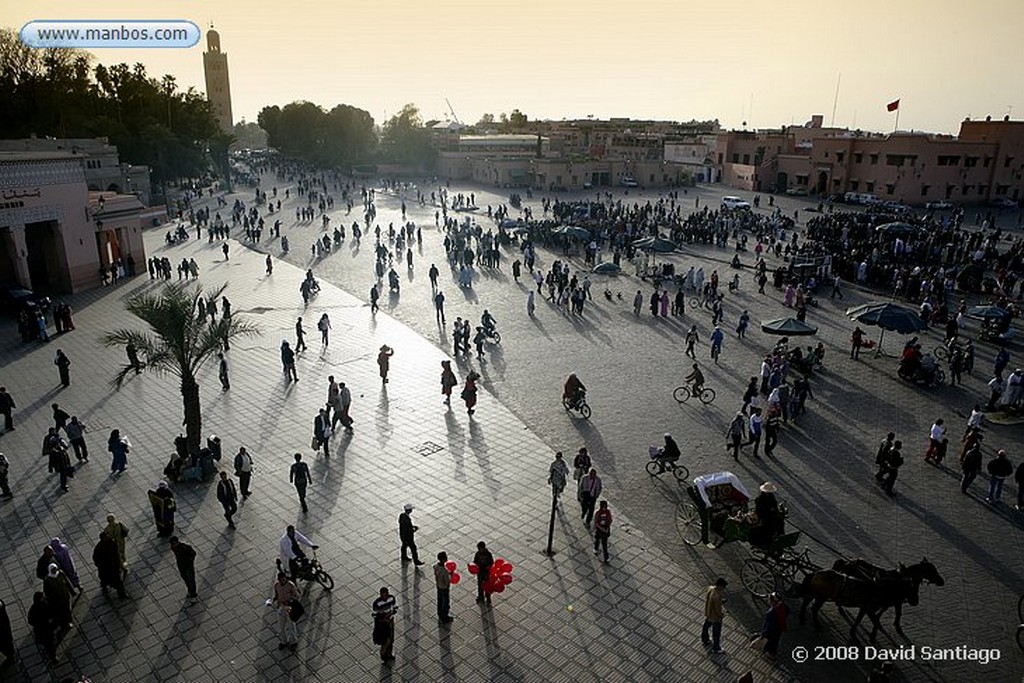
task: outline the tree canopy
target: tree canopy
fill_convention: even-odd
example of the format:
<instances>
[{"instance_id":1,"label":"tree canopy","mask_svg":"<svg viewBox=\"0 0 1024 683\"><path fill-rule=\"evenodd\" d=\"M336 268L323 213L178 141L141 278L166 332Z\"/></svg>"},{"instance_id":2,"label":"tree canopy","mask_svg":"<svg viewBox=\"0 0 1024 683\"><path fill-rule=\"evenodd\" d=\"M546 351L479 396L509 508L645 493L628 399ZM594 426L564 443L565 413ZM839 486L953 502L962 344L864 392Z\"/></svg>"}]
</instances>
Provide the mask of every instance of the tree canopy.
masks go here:
<instances>
[{"instance_id":1,"label":"tree canopy","mask_svg":"<svg viewBox=\"0 0 1024 683\"><path fill-rule=\"evenodd\" d=\"M269 145L286 155L300 158L319 165L350 167L370 160L377 143L373 120L368 112L342 103L329 111L311 102L297 101L281 107L275 106L265 107L258 115L258 125L266 131Z\"/></svg>"},{"instance_id":2,"label":"tree canopy","mask_svg":"<svg viewBox=\"0 0 1024 683\"><path fill-rule=\"evenodd\" d=\"M25 46L12 29L0 28L0 134L7 138L27 137L31 135L67 138L107 137L118 149L123 162L150 165L154 181L200 176L208 169L207 152L208 143L220 132L209 105L204 96L193 88L183 92L179 90L173 76L150 77L141 63L92 66L94 56L78 49L56 48L38 49Z\"/></svg>"}]
</instances>

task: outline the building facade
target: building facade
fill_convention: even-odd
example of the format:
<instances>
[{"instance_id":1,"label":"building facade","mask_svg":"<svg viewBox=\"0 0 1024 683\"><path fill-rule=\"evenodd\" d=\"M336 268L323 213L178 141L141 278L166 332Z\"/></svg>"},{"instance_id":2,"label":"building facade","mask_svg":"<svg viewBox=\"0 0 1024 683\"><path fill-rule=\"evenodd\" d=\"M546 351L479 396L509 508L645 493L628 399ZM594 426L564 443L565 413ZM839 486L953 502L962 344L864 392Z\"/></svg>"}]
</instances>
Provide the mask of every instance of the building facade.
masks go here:
<instances>
[{"instance_id":1,"label":"building facade","mask_svg":"<svg viewBox=\"0 0 1024 683\"><path fill-rule=\"evenodd\" d=\"M203 53L204 70L207 98L211 104L215 118L222 131L230 133L233 129L233 122L227 54L221 51L219 32L211 28L207 33L207 51Z\"/></svg>"},{"instance_id":2,"label":"building facade","mask_svg":"<svg viewBox=\"0 0 1024 683\"><path fill-rule=\"evenodd\" d=\"M100 270L119 260L126 264L129 255L138 266L145 267L146 259L139 216L144 208L136 196L113 193L90 193L81 156L71 152L22 152L0 151L0 282L12 282L41 293L73 293L96 286L101 282Z\"/></svg>"},{"instance_id":3,"label":"building facade","mask_svg":"<svg viewBox=\"0 0 1024 683\"><path fill-rule=\"evenodd\" d=\"M108 138L62 139L33 137L24 139L8 140L0 140L0 151L15 152L69 152L80 159L84 170L88 190L94 192L110 192L134 195L146 206L151 205L151 193L150 170L148 166L122 163L116 146L110 144Z\"/></svg>"},{"instance_id":4,"label":"building facade","mask_svg":"<svg viewBox=\"0 0 1024 683\"><path fill-rule=\"evenodd\" d=\"M883 134L822 127L820 115L804 126L764 131L732 131L718 135L715 171L716 179L732 187L749 191L836 196L850 192L875 195L882 200L914 205L937 200L968 204L988 203L1003 199L1020 203L1024 198L1024 121L964 120L957 136L905 131Z\"/></svg>"}]
</instances>

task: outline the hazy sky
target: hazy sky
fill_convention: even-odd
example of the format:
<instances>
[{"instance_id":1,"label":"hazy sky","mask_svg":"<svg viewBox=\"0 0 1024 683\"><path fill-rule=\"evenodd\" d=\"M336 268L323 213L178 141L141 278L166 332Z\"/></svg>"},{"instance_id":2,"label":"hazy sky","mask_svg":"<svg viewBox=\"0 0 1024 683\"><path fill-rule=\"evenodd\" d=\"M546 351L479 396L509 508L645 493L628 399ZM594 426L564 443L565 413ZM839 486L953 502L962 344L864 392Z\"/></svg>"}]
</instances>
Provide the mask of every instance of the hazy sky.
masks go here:
<instances>
[{"instance_id":1,"label":"hazy sky","mask_svg":"<svg viewBox=\"0 0 1024 683\"><path fill-rule=\"evenodd\" d=\"M496 115L518 108L532 118L632 117L680 120L717 118L727 127L767 127L804 122L815 112L831 122L838 74L842 74L835 125L886 131L894 125L885 103L900 98L900 128L955 132L964 116L1024 119L1024 0L978 0L968 3L945 0L625 0L519 0L499 3L492 0L295 0L288 2L221 0L101 1L8 0L0 4L0 24L17 29L31 19L190 19L205 29L213 21L228 55L235 120L254 120L261 107L304 99L329 107L342 102L368 110L378 123L408 102L416 103L426 119L448 117L447 97L460 120L474 123L485 111ZM94 50L99 63L143 62L151 75L174 74L179 84L204 90L202 64L205 36L198 47L174 50Z\"/></svg>"}]
</instances>

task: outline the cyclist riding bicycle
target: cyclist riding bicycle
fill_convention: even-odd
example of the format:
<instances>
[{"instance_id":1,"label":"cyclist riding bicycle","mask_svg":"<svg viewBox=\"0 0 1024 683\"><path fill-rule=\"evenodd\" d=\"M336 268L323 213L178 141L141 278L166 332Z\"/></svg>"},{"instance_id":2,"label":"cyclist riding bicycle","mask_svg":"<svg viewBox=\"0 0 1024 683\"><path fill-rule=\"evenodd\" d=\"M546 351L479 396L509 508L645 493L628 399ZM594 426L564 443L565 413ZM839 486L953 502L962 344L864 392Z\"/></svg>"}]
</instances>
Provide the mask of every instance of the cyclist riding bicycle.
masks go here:
<instances>
[{"instance_id":1,"label":"cyclist riding bicycle","mask_svg":"<svg viewBox=\"0 0 1024 683\"><path fill-rule=\"evenodd\" d=\"M704 384L705 379L696 362L692 365L693 371L685 377L685 381L691 383L691 396L699 397Z\"/></svg>"},{"instance_id":2,"label":"cyclist riding bicycle","mask_svg":"<svg viewBox=\"0 0 1024 683\"><path fill-rule=\"evenodd\" d=\"M566 400L574 408L578 407L585 397L586 392L586 388L574 372L568 376L565 383L563 393L563 400Z\"/></svg>"},{"instance_id":3,"label":"cyclist riding bicycle","mask_svg":"<svg viewBox=\"0 0 1024 683\"><path fill-rule=\"evenodd\" d=\"M481 317L481 324L487 334L492 335L496 328L496 319L491 315L487 309L485 309Z\"/></svg>"},{"instance_id":4,"label":"cyclist riding bicycle","mask_svg":"<svg viewBox=\"0 0 1024 683\"><path fill-rule=\"evenodd\" d=\"M657 449L656 456L660 466L661 471L664 471L667 462L675 463L681 456L681 452L677 444L673 438L669 433L664 433L664 445Z\"/></svg>"}]
</instances>

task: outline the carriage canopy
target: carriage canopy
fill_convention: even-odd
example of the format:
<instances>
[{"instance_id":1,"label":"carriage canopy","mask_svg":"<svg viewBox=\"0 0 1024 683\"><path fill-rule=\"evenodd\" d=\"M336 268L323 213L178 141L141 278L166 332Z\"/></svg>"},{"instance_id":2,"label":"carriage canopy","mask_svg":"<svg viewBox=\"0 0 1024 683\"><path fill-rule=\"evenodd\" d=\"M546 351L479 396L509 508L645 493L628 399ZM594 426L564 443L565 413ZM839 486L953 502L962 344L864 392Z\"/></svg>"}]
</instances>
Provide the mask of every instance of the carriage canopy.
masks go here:
<instances>
[{"instance_id":1,"label":"carriage canopy","mask_svg":"<svg viewBox=\"0 0 1024 683\"><path fill-rule=\"evenodd\" d=\"M705 506L710 507L717 507L726 501L743 504L750 500L750 494L736 475L728 471L714 473L700 476L694 478L693 484Z\"/></svg>"}]
</instances>

